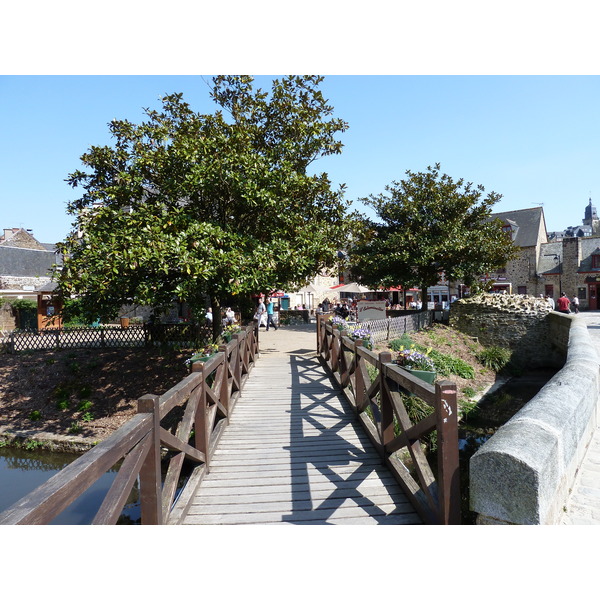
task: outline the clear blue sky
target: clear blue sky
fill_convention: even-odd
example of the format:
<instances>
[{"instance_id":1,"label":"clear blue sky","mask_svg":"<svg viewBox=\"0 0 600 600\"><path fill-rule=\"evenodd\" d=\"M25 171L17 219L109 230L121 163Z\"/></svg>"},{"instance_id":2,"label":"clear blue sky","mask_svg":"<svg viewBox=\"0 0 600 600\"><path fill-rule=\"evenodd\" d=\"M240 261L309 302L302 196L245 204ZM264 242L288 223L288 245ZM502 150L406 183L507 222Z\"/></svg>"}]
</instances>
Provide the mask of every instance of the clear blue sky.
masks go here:
<instances>
[{"instance_id":1,"label":"clear blue sky","mask_svg":"<svg viewBox=\"0 0 600 600\"><path fill-rule=\"evenodd\" d=\"M345 145L342 155L319 160L314 168L327 172L334 183L346 183L349 200L383 192L387 184L403 178L407 169L419 172L439 161L442 171L503 195L496 211L530 208L542 203L549 232L580 223L589 197L600 207L600 118L600 76L326 76L322 88L338 116L349 122L349 130L339 136ZM90 146L111 143L106 124L114 118L126 118L138 123L144 119L143 107L158 108L160 95L180 91L196 111L214 111L207 92L210 76L0 76L0 199L2 228L19 227L30 228L41 242L58 242L68 233L72 219L66 212L66 202L80 195L63 181L68 174L81 166L79 158ZM256 84L267 88L270 78L259 75Z\"/></svg>"}]
</instances>

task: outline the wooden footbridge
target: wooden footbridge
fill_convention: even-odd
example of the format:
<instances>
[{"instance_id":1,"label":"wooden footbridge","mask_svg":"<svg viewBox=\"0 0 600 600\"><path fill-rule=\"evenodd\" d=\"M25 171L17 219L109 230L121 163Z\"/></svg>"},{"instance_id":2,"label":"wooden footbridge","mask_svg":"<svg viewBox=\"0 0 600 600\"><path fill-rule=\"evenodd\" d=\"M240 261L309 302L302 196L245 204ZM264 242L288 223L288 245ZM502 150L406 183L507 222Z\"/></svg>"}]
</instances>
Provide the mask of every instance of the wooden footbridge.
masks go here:
<instances>
[{"instance_id":1,"label":"wooden footbridge","mask_svg":"<svg viewBox=\"0 0 600 600\"><path fill-rule=\"evenodd\" d=\"M135 484L139 481L142 524L447 524L460 522L455 386L445 383L430 386L391 364L389 352L375 355L319 318L316 326L300 326L259 333L255 325L249 326L205 363L195 363L194 372L161 397L146 395L139 400L139 414L108 438L0 515L0 524L47 524L104 473L119 463L119 471L93 522L97 524L115 524ZM402 403L401 389L418 395L433 407L430 415L418 423L411 423ZM430 431L437 431L437 479L430 468L419 440ZM169 418L177 409L182 415L175 427Z\"/></svg>"}]
</instances>

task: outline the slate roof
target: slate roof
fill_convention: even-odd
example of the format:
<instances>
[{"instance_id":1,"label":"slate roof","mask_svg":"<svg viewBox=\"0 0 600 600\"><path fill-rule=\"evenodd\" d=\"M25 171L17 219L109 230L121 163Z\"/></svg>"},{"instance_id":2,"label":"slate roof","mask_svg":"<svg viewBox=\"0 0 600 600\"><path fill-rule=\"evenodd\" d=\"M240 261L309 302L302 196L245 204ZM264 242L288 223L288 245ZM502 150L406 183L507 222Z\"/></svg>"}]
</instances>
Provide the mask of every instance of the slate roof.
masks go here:
<instances>
[{"instance_id":1,"label":"slate roof","mask_svg":"<svg viewBox=\"0 0 600 600\"><path fill-rule=\"evenodd\" d=\"M49 277L51 268L54 263L61 264L61 256L52 251L46 251L6 246L0 245L0 275L4 276L25 277L33 277L40 276Z\"/></svg>"},{"instance_id":2,"label":"slate roof","mask_svg":"<svg viewBox=\"0 0 600 600\"><path fill-rule=\"evenodd\" d=\"M510 223L514 230L514 222L518 227L514 241L517 246L522 247L530 247L535 246L538 242L538 235L541 228L542 234L541 242L545 243L547 240L546 226L542 207L524 209L492 214L492 218L497 218L504 222Z\"/></svg>"}]
</instances>

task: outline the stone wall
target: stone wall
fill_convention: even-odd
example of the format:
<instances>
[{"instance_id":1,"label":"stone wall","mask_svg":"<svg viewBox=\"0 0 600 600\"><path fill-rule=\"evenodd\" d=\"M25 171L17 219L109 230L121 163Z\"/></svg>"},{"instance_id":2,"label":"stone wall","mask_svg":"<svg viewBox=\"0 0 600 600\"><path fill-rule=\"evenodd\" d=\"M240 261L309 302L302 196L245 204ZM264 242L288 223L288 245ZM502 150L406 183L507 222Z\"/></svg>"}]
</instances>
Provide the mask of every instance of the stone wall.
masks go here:
<instances>
[{"instance_id":1,"label":"stone wall","mask_svg":"<svg viewBox=\"0 0 600 600\"><path fill-rule=\"evenodd\" d=\"M565 332L568 332L568 352L565 365L535 397L492 436L470 459L470 507L477 515L477 524L558 524L577 471L599 419L600 361L584 321L580 317L552 312L548 318L552 332L564 348Z\"/></svg>"},{"instance_id":2,"label":"stone wall","mask_svg":"<svg viewBox=\"0 0 600 600\"><path fill-rule=\"evenodd\" d=\"M482 294L469 298L465 298L452 303L450 313L450 326L476 339L485 346L498 346L511 349L515 360L523 366L531 368L551 366L561 367L565 359L558 350L547 317L552 310L548 302L543 299L529 296L496 294Z\"/></svg>"},{"instance_id":3,"label":"stone wall","mask_svg":"<svg viewBox=\"0 0 600 600\"><path fill-rule=\"evenodd\" d=\"M7 290L28 290L32 291L51 282L52 281L50 277L24 277L9 275L0 275L0 289Z\"/></svg>"}]
</instances>

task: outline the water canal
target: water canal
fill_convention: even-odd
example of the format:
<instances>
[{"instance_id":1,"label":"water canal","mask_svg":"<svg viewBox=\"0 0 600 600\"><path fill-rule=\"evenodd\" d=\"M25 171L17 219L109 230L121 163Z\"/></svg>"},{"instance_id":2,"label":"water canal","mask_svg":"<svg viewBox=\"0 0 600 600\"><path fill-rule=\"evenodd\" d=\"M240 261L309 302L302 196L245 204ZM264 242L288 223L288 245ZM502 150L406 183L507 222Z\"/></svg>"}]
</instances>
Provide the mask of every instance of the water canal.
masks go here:
<instances>
[{"instance_id":1,"label":"water canal","mask_svg":"<svg viewBox=\"0 0 600 600\"><path fill-rule=\"evenodd\" d=\"M462 509L462 524L475 524L475 515L469 509L469 460L473 455L494 433L530 401L550 380L557 373L557 369L536 369L528 372L519 377L512 378L498 389L485 395L477 404L473 410L464 415L459 424L459 452L461 483Z\"/></svg>"},{"instance_id":2,"label":"water canal","mask_svg":"<svg viewBox=\"0 0 600 600\"><path fill-rule=\"evenodd\" d=\"M49 452L35 449L29 450L5 447L0 449L0 513L17 501L46 481L77 458L77 454ZM90 524L117 473L116 469L106 473L54 520L51 524L69 525ZM119 520L119 524L139 524L140 512L136 486Z\"/></svg>"}]
</instances>

